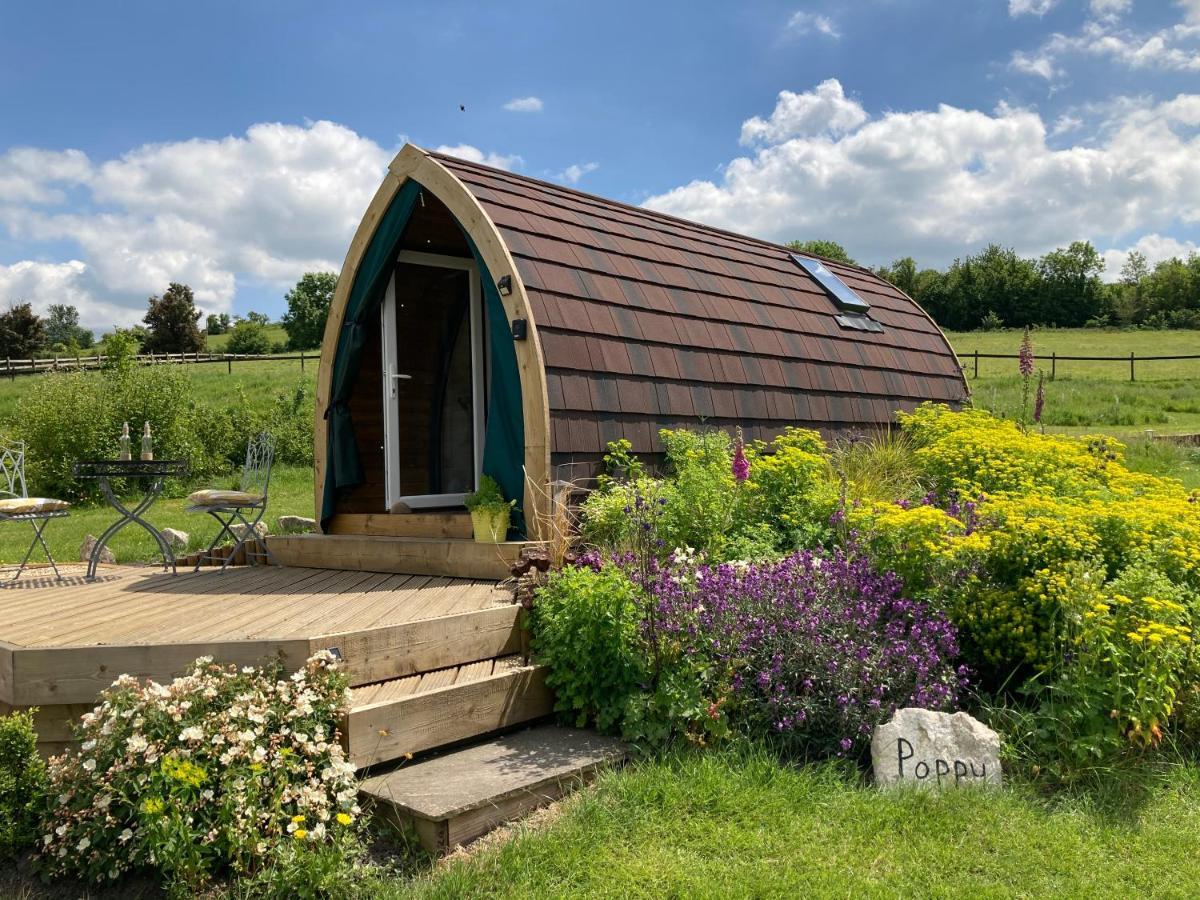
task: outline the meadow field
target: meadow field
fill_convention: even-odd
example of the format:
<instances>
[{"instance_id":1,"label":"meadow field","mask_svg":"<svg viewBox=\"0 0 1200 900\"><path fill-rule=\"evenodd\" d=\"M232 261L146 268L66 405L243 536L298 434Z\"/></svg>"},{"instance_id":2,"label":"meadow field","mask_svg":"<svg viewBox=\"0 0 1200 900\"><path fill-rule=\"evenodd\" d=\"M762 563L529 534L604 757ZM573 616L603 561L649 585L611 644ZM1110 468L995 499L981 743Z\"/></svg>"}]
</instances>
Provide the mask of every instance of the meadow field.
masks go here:
<instances>
[{"instance_id":1,"label":"meadow field","mask_svg":"<svg viewBox=\"0 0 1200 900\"><path fill-rule=\"evenodd\" d=\"M279 344L286 345L288 338L287 333L282 325L277 323L265 326L265 332L272 346ZM231 331L218 335L206 336L206 349L211 352L223 352L226 348L231 336ZM318 351L308 351L315 355L319 355Z\"/></svg>"}]
</instances>

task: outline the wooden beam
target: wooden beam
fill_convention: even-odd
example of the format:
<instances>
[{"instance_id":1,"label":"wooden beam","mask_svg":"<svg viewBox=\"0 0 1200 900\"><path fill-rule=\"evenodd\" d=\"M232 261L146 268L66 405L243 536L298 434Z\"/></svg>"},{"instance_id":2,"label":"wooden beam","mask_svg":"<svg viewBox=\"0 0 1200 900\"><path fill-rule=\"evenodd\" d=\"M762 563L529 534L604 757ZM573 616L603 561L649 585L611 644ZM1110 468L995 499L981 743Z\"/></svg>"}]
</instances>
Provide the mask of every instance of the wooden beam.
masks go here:
<instances>
[{"instance_id":1,"label":"wooden beam","mask_svg":"<svg viewBox=\"0 0 1200 900\"><path fill-rule=\"evenodd\" d=\"M472 540L473 532L470 516L466 513L425 513L395 514L382 513L378 514L339 514L332 520L329 530L331 534L387 535L395 536L458 539Z\"/></svg>"},{"instance_id":2,"label":"wooden beam","mask_svg":"<svg viewBox=\"0 0 1200 900\"><path fill-rule=\"evenodd\" d=\"M286 566L416 574L443 575L452 577L500 580L509 576L511 567L528 542L511 542L488 544L465 540L406 538L371 535L331 535L304 534L271 536L268 541L271 551L279 562Z\"/></svg>"},{"instance_id":3,"label":"wooden beam","mask_svg":"<svg viewBox=\"0 0 1200 900\"><path fill-rule=\"evenodd\" d=\"M343 738L351 761L360 768L487 733L549 714L553 707L553 697L545 683L545 670L540 667L522 667L466 684L447 686L350 710L343 728Z\"/></svg>"},{"instance_id":4,"label":"wooden beam","mask_svg":"<svg viewBox=\"0 0 1200 900\"><path fill-rule=\"evenodd\" d=\"M258 665L267 657L279 657L289 669L298 669L307 660L309 645L308 639L203 642L149 645L40 648L19 648L13 652L13 705L24 706L55 704L90 703L121 674L130 674L139 678L168 681L186 672L197 657L210 656L222 664Z\"/></svg>"},{"instance_id":5,"label":"wooden beam","mask_svg":"<svg viewBox=\"0 0 1200 900\"><path fill-rule=\"evenodd\" d=\"M521 644L519 606L512 604L478 611L415 621L395 626L320 636L310 641L310 653L333 647L338 648L353 686L360 685L517 653Z\"/></svg>"}]
</instances>

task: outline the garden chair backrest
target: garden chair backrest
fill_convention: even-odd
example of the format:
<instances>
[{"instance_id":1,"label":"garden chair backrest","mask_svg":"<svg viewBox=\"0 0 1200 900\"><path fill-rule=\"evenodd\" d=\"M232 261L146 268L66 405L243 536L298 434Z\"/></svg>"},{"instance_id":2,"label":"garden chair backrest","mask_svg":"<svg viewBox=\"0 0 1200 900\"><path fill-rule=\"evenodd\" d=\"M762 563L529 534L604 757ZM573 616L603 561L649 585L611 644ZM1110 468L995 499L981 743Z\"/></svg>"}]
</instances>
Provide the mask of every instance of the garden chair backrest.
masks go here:
<instances>
[{"instance_id":1,"label":"garden chair backrest","mask_svg":"<svg viewBox=\"0 0 1200 900\"><path fill-rule=\"evenodd\" d=\"M15 497L23 498L28 496L24 470L25 450L25 444L22 440L13 442L0 442L0 496Z\"/></svg>"},{"instance_id":2,"label":"garden chair backrest","mask_svg":"<svg viewBox=\"0 0 1200 900\"><path fill-rule=\"evenodd\" d=\"M248 443L246 456L239 487L240 490L259 495L266 500L274 452L274 439L270 433L262 432L251 439Z\"/></svg>"}]
</instances>

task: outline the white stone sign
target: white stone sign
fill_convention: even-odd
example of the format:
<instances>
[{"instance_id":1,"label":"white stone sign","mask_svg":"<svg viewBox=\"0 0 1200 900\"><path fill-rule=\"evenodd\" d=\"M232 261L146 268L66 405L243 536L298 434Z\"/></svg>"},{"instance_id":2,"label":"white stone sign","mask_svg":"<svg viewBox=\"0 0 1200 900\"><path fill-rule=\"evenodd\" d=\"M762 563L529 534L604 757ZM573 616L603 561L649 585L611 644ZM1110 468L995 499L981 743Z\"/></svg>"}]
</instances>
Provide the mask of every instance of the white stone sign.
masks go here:
<instances>
[{"instance_id":1,"label":"white stone sign","mask_svg":"<svg viewBox=\"0 0 1200 900\"><path fill-rule=\"evenodd\" d=\"M1000 739L995 732L974 718L962 712L951 714L915 708L904 708L896 712L890 722L876 728L872 738L872 761L875 783L880 786L911 785L939 788L976 784L1000 785L1002 776L999 759Z\"/></svg>"}]
</instances>

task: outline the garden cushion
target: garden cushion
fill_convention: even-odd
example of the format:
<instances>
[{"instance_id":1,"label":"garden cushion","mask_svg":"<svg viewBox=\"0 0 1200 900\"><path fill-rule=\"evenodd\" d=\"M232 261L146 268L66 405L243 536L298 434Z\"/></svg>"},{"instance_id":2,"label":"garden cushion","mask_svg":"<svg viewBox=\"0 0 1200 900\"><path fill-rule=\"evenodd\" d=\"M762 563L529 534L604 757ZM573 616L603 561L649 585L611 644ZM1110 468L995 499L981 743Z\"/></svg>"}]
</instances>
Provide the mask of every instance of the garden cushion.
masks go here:
<instances>
[{"instance_id":1,"label":"garden cushion","mask_svg":"<svg viewBox=\"0 0 1200 900\"><path fill-rule=\"evenodd\" d=\"M70 502L54 499L31 497L0 498L0 515L12 516L60 511L70 508Z\"/></svg>"},{"instance_id":2,"label":"garden cushion","mask_svg":"<svg viewBox=\"0 0 1200 900\"><path fill-rule=\"evenodd\" d=\"M194 506L208 507L231 506L258 506L264 501L262 496L248 492L233 490L206 489L189 494L188 501Z\"/></svg>"}]
</instances>

